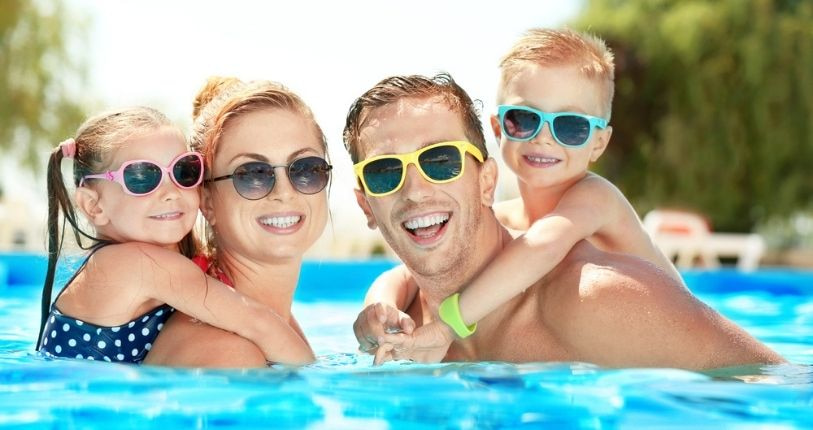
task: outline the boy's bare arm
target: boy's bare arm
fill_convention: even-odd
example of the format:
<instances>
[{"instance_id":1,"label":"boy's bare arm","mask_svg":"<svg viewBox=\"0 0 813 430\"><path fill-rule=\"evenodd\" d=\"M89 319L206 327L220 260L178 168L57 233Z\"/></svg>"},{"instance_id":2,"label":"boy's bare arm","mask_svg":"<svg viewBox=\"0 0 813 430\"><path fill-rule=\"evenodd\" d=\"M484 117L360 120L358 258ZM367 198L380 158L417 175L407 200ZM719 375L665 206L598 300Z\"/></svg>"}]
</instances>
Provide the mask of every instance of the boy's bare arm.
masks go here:
<instances>
[{"instance_id":1,"label":"boy's bare arm","mask_svg":"<svg viewBox=\"0 0 813 430\"><path fill-rule=\"evenodd\" d=\"M459 299L460 312L466 324L473 324L498 307L508 301L545 276L564 259L574 244L593 235L608 223L615 222L617 211L617 199L601 182L591 181L588 177L571 187L561 198L555 210L543 217L533 222L528 231L511 242L500 253L473 282L466 286Z\"/></svg>"}]
</instances>

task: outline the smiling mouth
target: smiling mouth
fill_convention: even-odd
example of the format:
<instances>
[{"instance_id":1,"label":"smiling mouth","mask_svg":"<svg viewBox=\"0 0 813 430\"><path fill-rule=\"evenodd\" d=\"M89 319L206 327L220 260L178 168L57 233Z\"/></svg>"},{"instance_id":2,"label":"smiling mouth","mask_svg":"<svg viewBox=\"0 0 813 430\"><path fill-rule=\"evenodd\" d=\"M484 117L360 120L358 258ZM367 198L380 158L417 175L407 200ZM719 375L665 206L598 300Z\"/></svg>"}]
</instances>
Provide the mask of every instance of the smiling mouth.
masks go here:
<instances>
[{"instance_id":1,"label":"smiling mouth","mask_svg":"<svg viewBox=\"0 0 813 430\"><path fill-rule=\"evenodd\" d=\"M556 158L539 156L529 155L525 155L524 157L530 164L535 165L540 165L549 166L557 163L562 161Z\"/></svg>"},{"instance_id":2,"label":"smiling mouth","mask_svg":"<svg viewBox=\"0 0 813 430\"><path fill-rule=\"evenodd\" d=\"M301 222L302 218L301 216L295 216L291 215L289 216L283 216L265 217L260 219L259 222L264 225L280 229L286 229L291 227Z\"/></svg>"},{"instance_id":3,"label":"smiling mouth","mask_svg":"<svg viewBox=\"0 0 813 430\"><path fill-rule=\"evenodd\" d=\"M412 218L404 222L402 225L410 234L419 238L430 238L434 236L447 224L450 217L450 213L442 213Z\"/></svg>"},{"instance_id":4,"label":"smiling mouth","mask_svg":"<svg viewBox=\"0 0 813 430\"><path fill-rule=\"evenodd\" d=\"M150 216L151 219L160 220L174 220L179 218L183 216L183 212L171 212L167 213Z\"/></svg>"}]
</instances>

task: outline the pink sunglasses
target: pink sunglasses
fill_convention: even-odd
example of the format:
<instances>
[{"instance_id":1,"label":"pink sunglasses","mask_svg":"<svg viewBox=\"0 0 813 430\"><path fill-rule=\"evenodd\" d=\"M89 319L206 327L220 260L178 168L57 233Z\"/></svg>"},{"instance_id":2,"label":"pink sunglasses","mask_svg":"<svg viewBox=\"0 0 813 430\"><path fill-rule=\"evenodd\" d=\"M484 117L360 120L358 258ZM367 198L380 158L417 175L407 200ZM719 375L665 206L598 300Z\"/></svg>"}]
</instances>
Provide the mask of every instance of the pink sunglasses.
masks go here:
<instances>
[{"instance_id":1,"label":"pink sunglasses","mask_svg":"<svg viewBox=\"0 0 813 430\"><path fill-rule=\"evenodd\" d=\"M178 188L187 189L194 188L202 182L204 170L202 155L196 152L188 152L179 155L166 167L161 166L150 160L135 160L124 162L118 170L84 176L81 180L79 186L83 186L86 179L102 179L117 182L122 186L127 194L138 196L145 196L155 191L163 181L167 174Z\"/></svg>"}]
</instances>

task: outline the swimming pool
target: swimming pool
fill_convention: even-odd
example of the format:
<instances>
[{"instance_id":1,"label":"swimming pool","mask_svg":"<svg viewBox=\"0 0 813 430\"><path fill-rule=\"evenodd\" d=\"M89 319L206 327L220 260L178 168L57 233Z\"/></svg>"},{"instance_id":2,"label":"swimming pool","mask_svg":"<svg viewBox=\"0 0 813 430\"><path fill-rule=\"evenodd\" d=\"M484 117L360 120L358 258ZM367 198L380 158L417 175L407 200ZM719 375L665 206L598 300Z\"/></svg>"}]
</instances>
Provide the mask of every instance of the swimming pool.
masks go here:
<instances>
[{"instance_id":1,"label":"swimming pool","mask_svg":"<svg viewBox=\"0 0 813 430\"><path fill-rule=\"evenodd\" d=\"M400 362L372 368L370 356L356 354L351 326L368 282L380 271L393 265L387 261L343 262L307 262L293 308L319 358L317 364L299 369L210 370L140 367L108 363L42 359L32 353L38 325L38 296L45 260L37 255L0 255L0 427L27 428L305 428L321 429L552 428L750 428L793 429L813 426L813 272L768 271L744 275L734 271L684 272L688 284L703 300L791 360L795 364L731 369L702 373L668 369L603 369L583 363L538 363L522 364L488 363L421 365Z\"/></svg>"}]
</instances>

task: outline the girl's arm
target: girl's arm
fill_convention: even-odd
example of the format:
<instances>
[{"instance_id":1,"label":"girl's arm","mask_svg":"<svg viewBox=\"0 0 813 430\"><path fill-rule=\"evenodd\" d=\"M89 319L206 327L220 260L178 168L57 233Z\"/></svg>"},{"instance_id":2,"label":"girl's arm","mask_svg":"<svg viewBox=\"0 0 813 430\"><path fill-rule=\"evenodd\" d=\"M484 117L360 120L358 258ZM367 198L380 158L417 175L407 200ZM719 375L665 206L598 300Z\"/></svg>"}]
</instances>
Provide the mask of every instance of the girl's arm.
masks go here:
<instances>
[{"instance_id":1,"label":"girl's arm","mask_svg":"<svg viewBox=\"0 0 813 430\"><path fill-rule=\"evenodd\" d=\"M178 253L152 245L131 243L117 246L119 252L124 252L129 255L106 255L119 261L129 261L129 268L146 297L166 303L182 312L208 324L234 333L255 343L262 351L268 361L298 365L314 362L313 352L303 339L275 312L266 306L243 295L215 279L207 276L190 260Z\"/></svg>"}]
</instances>

